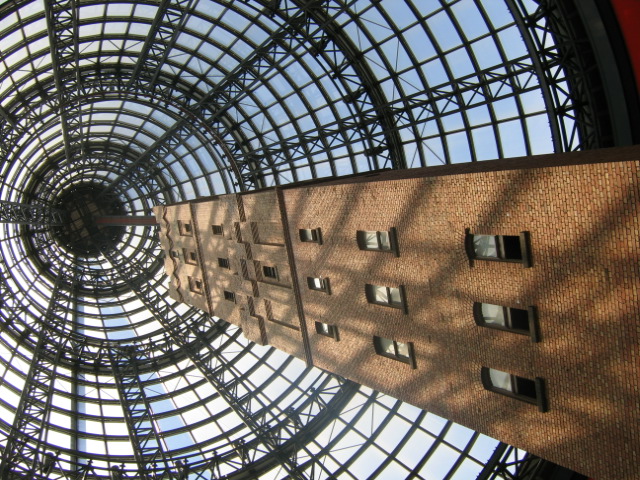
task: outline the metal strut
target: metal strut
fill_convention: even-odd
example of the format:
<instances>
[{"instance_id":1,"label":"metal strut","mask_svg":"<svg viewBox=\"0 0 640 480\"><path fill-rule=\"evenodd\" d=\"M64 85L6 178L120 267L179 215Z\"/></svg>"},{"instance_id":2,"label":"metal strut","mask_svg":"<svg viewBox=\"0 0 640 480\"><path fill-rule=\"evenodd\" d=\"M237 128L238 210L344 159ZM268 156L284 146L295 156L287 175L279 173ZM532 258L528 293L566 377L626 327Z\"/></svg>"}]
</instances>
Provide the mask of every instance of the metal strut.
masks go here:
<instances>
[{"instance_id":1,"label":"metal strut","mask_svg":"<svg viewBox=\"0 0 640 480\"><path fill-rule=\"evenodd\" d=\"M78 39L78 13L76 0L49 0L44 3L49 38L52 50L51 56L58 103L58 109L64 142L64 149L67 162L71 165L74 154L74 144L81 147L82 133L82 120L80 102L83 101L82 86L78 62L79 58Z\"/></svg>"},{"instance_id":2,"label":"metal strut","mask_svg":"<svg viewBox=\"0 0 640 480\"><path fill-rule=\"evenodd\" d=\"M41 205L35 205L4 201L0 201L0 223L27 224L32 225L59 226L64 224L66 215L64 211Z\"/></svg>"},{"instance_id":3,"label":"metal strut","mask_svg":"<svg viewBox=\"0 0 640 480\"><path fill-rule=\"evenodd\" d=\"M157 426L152 414L152 410L141 382L138 364L143 355L136 345L109 348L108 353L125 418L129 432L129 437L133 447L133 451L141 479L150 479L148 473L154 463L161 461L165 466L165 472L170 472L170 466L165 456Z\"/></svg>"},{"instance_id":4,"label":"metal strut","mask_svg":"<svg viewBox=\"0 0 640 480\"><path fill-rule=\"evenodd\" d=\"M173 308L148 285L135 281L133 273L140 268L135 259L128 258L105 243L102 253L107 258L123 281L127 283L138 298L164 328L173 342L184 351L192 362L249 429L255 434L256 440L252 438L234 453L216 457L216 464L229 463L242 473L244 464L251 471L279 465L288 473L289 477L298 480L307 480L296 458L299 442L306 443L306 438L310 438L338 411L348 402L360 387L352 382L344 381L340 385L330 384L330 379L317 386L317 391L293 410L286 412L275 412L257 395L245 386L242 380L206 337L207 330L212 327L203 324L183 323L171 323L167 321L167 313ZM251 452L263 454L260 460L250 463ZM121 365L116 362L114 369ZM176 314L174 318L181 318Z\"/></svg>"},{"instance_id":5,"label":"metal strut","mask_svg":"<svg viewBox=\"0 0 640 480\"><path fill-rule=\"evenodd\" d=\"M190 105L188 114L181 118L144 152L122 173L108 185L107 190L114 188L142 165L160 165L163 157L186 140L198 126L193 124L193 119L200 119L203 126L209 129L231 108L248 95L265 76L276 68L280 62L287 61L290 52L299 43L304 43L309 35L304 33L309 27L310 15L323 4L323 0L310 0L301 7L287 1L288 7L282 7L280 11L286 18L286 22L242 61L199 101L185 100ZM243 180L239 187L244 190L265 186L260 178L244 171L252 166L247 162L237 166L234 158L228 158L229 162L238 179ZM146 171L141 174L141 182L147 176L153 175L154 171ZM387 149L384 145L378 145L379 152ZM336 15L349 7L341 6Z\"/></svg>"},{"instance_id":6,"label":"metal strut","mask_svg":"<svg viewBox=\"0 0 640 480\"><path fill-rule=\"evenodd\" d=\"M41 462L48 454L41 449L47 433L48 417L51 411L56 373L61 358L69 341L69 337L59 335L58 328L69 314L70 306L62 303L61 287L63 280L61 275L53 286L48 307L44 316L46 321L42 322L36 344L32 347L33 357L25 381L9 436L0 463L0 479L4 480L11 477L12 472L31 479L42 478L37 471L42 466ZM75 285L75 278L70 282Z\"/></svg>"}]
</instances>

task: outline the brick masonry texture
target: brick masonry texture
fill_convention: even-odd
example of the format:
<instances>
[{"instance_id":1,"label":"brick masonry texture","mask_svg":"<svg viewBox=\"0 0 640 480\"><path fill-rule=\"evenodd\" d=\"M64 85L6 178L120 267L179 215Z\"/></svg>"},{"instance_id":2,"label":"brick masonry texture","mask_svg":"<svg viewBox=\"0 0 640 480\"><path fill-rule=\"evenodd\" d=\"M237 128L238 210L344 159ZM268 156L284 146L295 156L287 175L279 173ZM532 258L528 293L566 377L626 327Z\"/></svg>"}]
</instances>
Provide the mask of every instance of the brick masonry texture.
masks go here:
<instances>
[{"instance_id":1,"label":"brick masonry texture","mask_svg":"<svg viewBox=\"0 0 640 480\"><path fill-rule=\"evenodd\" d=\"M255 245L262 262L271 257L284 269L294 260L296 276L285 281L298 283L303 315L298 317L293 290L271 285L261 288L255 303L272 300L271 314L286 323L304 322L310 335L310 354L314 364L406 401L532 453L598 479L636 479L640 448L640 417L639 306L640 254L638 202L640 198L640 148L634 147L477 165L382 173L375 177L358 177L283 189L289 229L287 233L294 259L283 257L284 246ZM464 246L466 233L510 236L529 231L532 267L523 269L522 264L479 260L470 261ZM473 314L474 301L517 308L536 307L540 341L535 343L527 336L475 325ZM529 379L544 379L548 412L539 412L537 406L484 389L479 374L483 365ZM243 197L248 222L259 222L260 238L277 244L278 222L275 194L265 192ZM386 231L396 228L399 253L359 250L356 231ZM366 302L365 284L404 288L407 311ZM374 335L413 344L416 367L375 353ZM281 330L269 330L267 342L303 358L300 331L265 320ZM321 228L323 244L300 242L298 230ZM331 294L307 288L309 276L329 278ZM336 326L340 341L315 333L315 321ZM168 274L176 267L167 263Z\"/></svg>"}]
</instances>

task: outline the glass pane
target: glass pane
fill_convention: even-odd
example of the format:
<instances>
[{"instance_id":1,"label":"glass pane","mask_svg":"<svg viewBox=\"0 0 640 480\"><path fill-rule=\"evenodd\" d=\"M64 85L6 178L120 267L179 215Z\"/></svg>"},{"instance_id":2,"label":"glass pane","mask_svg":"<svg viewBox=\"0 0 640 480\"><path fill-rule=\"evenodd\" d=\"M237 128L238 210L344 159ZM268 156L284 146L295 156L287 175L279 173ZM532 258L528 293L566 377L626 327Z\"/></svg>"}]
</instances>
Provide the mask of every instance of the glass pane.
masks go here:
<instances>
[{"instance_id":1,"label":"glass pane","mask_svg":"<svg viewBox=\"0 0 640 480\"><path fill-rule=\"evenodd\" d=\"M506 326L504 311L504 307L501 306L483 303L482 306L482 316L485 323L495 325Z\"/></svg>"},{"instance_id":2,"label":"glass pane","mask_svg":"<svg viewBox=\"0 0 640 480\"><path fill-rule=\"evenodd\" d=\"M300 236L302 241L313 241L315 240L314 235L314 231L310 229L301 229L300 232Z\"/></svg>"},{"instance_id":3,"label":"glass pane","mask_svg":"<svg viewBox=\"0 0 640 480\"><path fill-rule=\"evenodd\" d=\"M312 278L313 288L319 289L323 289L323 282L321 278Z\"/></svg>"},{"instance_id":4,"label":"glass pane","mask_svg":"<svg viewBox=\"0 0 640 480\"><path fill-rule=\"evenodd\" d=\"M324 323L320 323L320 330L325 334L330 334L330 329L329 325Z\"/></svg>"},{"instance_id":5,"label":"glass pane","mask_svg":"<svg viewBox=\"0 0 640 480\"><path fill-rule=\"evenodd\" d=\"M383 352L388 354L395 355L395 351L394 347L393 342L391 339L383 338L379 338L379 344L382 351Z\"/></svg>"},{"instance_id":6,"label":"glass pane","mask_svg":"<svg viewBox=\"0 0 640 480\"><path fill-rule=\"evenodd\" d=\"M400 293L400 289L398 288L389 288L390 302L390 303L394 303L398 304L402 303L401 295Z\"/></svg>"},{"instance_id":7,"label":"glass pane","mask_svg":"<svg viewBox=\"0 0 640 480\"><path fill-rule=\"evenodd\" d=\"M500 371L493 369L489 369L490 376L492 385L497 388L504 389L504 390L513 391L511 381L511 375L505 372Z\"/></svg>"},{"instance_id":8,"label":"glass pane","mask_svg":"<svg viewBox=\"0 0 640 480\"><path fill-rule=\"evenodd\" d=\"M378 232L379 237L380 247L379 248L383 250L390 250L391 248L389 233L385 231L386 232Z\"/></svg>"},{"instance_id":9,"label":"glass pane","mask_svg":"<svg viewBox=\"0 0 640 480\"><path fill-rule=\"evenodd\" d=\"M389 303L388 292L388 291L387 287L381 286L374 286L374 297L375 301L383 303Z\"/></svg>"},{"instance_id":10,"label":"glass pane","mask_svg":"<svg viewBox=\"0 0 640 480\"><path fill-rule=\"evenodd\" d=\"M408 344L400 342L396 342L398 354L398 356L400 356L408 358L409 356L409 348Z\"/></svg>"},{"instance_id":11,"label":"glass pane","mask_svg":"<svg viewBox=\"0 0 640 480\"><path fill-rule=\"evenodd\" d=\"M474 235L473 243L474 247L474 251L475 255L482 257L492 257L497 258L496 237L491 235Z\"/></svg>"},{"instance_id":12,"label":"glass pane","mask_svg":"<svg viewBox=\"0 0 640 480\"><path fill-rule=\"evenodd\" d=\"M377 249L379 248L378 241L377 232L365 232L365 244L366 248L371 249Z\"/></svg>"}]
</instances>

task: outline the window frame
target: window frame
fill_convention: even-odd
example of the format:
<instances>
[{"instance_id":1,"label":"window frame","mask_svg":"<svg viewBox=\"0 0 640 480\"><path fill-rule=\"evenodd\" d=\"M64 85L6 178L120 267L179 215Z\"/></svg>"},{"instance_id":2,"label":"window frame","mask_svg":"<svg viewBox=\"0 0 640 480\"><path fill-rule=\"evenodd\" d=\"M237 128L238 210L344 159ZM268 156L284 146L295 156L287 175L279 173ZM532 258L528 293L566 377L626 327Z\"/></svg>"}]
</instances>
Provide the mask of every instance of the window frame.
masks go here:
<instances>
[{"instance_id":1,"label":"window frame","mask_svg":"<svg viewBox=\"0 0 640 480\"><path fill-rule=\"evenodd\" d=\"M500 235L476 233L471 233L469 228L465 230L465 248L472 267L475 260L511 263L520 263L525 268L532 267L530 241L530 233L524 230L517 235L508 235L500 234ZM494 237L497 251L496 256L483 256L477 254L474 242L475 237L481 236ZM521 258L507 258L506 254L505 241L509 237L517 238L520 250Z\"/></svg>"},{"instance_id":2,"label":"window frame","mask_svg":"<svg viewBox=\"0 0 640 480\"><path fill-rule=\"evenodd\" d=\"M193 235L193 228L192 223L193 222L189 221L178 220L177 223L178 223L178 227L179 235L182 236L192 237Z\"/></svg>"},{"instance_id":3,"label":"window frame","mask_svg":"<svg viewBox=\"0 0 640 480\"><path fill-rule=\"evenodd\" d=\"M519 400L526 403L537 405L539 412L545 412L548 410L546 399L546 392L545 383L543 379L539 377L532 379L522 377L503 371L483 366L481 369L481 379L483 386L486 390ZM491 378L491 372L492 370L502 374L509 375L509 380L511 385L511 389L507 389L496 386ZM532 387L535 392L535 397L525 393L518 393L519 385L524 382L530 383L528 387Z\"/></svg>"},{"instance_id":4,"label":"window frame","mask_svg":"<svg viewBox=\"0 0 640 480\"><path fill-rule=\"evenodd\" d=\"M220 268L229 269L230 269L230 260L227 258L218 257L217 259L218 261L218 265Z\"/></svg>"},{"instance_id":5,"label":"window frame","mask_svg":"<svg viewBox=\"0 0 640 480\"><path fill-rule=\"evenodd\" d=\"M262 265L262 275L263 279L267 278L272 280L279 281L279 276L277 266ZM273 275L266 273L272 271Z\"/></svg>"},{"instance_id":6,"label":"window frame","mask_svg":"<svg viewBox=\"0 0 640 480\"><path fill-rule=\"evenodd\" d=\"M322 233L320 227L312 229L299 229L299 238L301 242L308 243L316 243L320 245L322 244ZM310 238L306 236L308 232L310 234Z\"/></svg>"},{"instance_id":7,"label":"window frame","mask_svg":"<svg viewBox=\"0 0 640 480\"><path fill-rule=\"evenodd\" d=\"M530 337L532 342L539 342L539 335L537 327L537 314L535 306L528 306L524 308L509 307L485 302L474 302L473 309L474 321L479 326L492 329L506 331ZM482 312L482 305L494 305L504 309L504 315L506 326L498 324L486 322ZM528 324L528 329L526 330L514 327L512 321L514 310L526 312Z\"/></svg>"},{"instance_id":8,"label":"window frame","mask_svg":"<svg viewBox=\"0 0 640 480\"><path fill-rule=\"evenodd\" d=\"M183 248L183 253L184 261L186 264L193 265L199 265L197 251L192 249Z\"/></svg>"},{"instance_id":9,"label":"window frame","mask_svg":"<svg viewBox=\"0 0 640 480\"><path fill-rule=\"evenodd\" d=\"M396 257L399 257L399 249L398 244L397 231L395 227L391 227L388 231L380 231L358 230L356 232L356 241L360 250L367 251L375 251L395 254ZM374 234L375 234L378 246L374 247L367 243L367 237ZM383 233L388 236L389 248L384 248L384 242L382 238Z\"/></svg>"},{"instance_id":10,"label":"window frame","mask_svg":"<svg viewBox=\"0 0 640 480\"><path fill-rule=\"evenodd\" d=\"M189 288L190 292L202 295L204 294L204 284L203 279L197 278L192 276L188 276L188 280Z\"/></svg>"},{"instance_id":11,"label":"window frame","mask_svg":"<svg viewBox=\"0 0 640 480\"><path fill-rule=\"evenodd\" d=\"M404 314L408 314L406 296L404 285L400 285L397 287L392 287L380 285L365 284L365 297L368 303L402 310ZM383 302L376 299L376 288L385 288L386 290L387 302ZM392 301L392 289L397 290L401 301L397 302Z\"/></svg>"},{"instance_id":12,"label":"window frame","mask_svg":"<svg viewBox=\"0 0 640 480\"><path fill-rule=\"evenodd\" d=\"M326 323L316 321L315 324L316 333L323 336L335 339L336 341L340 340L339 336L338 329L335 325L331 325ZM322 328L327 326L326 330Z\"/></svg>"},{"instance_id":13,"label":"window frame","mask_svg":"<svg viewBox=\"0 0 640 480\"><path fill-rule=\"evenodd\" d=\"M212 227L212 231L213 235L217 236L221 236L224 235L224 229L223 225L219 225L213 224ZM219 228L219 232L218 230Z\"/></svg>"},{"instance_id":14,"label":"window frame","mask_svg":"<svg viewBox=\"0 0 640 480\"><path fill-rule=\"evenodd\" d=\"M307 285L310 290L324 292L324 293L331 294L329 279L328 277L315 277L307 276ZM323 286L319 287L315 286L314 280L320 280Z\"/></svg>"},{"instance_id":15,"label":"window frame","mask_svg":"<svg viewBox=\"0 0 640 480\"><path fill-rule=\"evenodd\" d=\"M378 336L373 336L373 345L376 354L384 357L393 359L400 362L405 363L410 365L412 369L418 368L417 367L413 342L400 342L396 340ZM389 353L383 345L381 341L390 341L394 349L394 353ZM399 353L399 344L407 346L408 356L405 356Z\"/></svg>"},{"instance_id":16,"label":"window frame","mask_svg":"<svg viewBox=\"0 0 640 480\"><path fill-rule=\"evenodd\" d=\"M223 292L223 296L224 300L236 303L236 296L234 292L229 292L231 291L224 290Z\"/></svg>"}]
</instances>

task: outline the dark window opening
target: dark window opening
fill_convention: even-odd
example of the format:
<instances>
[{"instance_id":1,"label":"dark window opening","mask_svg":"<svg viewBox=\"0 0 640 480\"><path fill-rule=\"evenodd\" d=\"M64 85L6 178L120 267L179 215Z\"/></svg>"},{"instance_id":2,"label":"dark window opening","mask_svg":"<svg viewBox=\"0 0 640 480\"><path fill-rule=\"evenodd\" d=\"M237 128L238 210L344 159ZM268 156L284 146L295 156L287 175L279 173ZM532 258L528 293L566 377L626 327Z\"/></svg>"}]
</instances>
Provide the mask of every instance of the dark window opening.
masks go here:
<instances>
[{"instance_id":1,"label":"dark window opening","mask_svg":"<svg viewBox=\"0 0 640 480\"><path fill-rule=\"evenodd\" d=\"M203 281L200 279L193 277L188 277L189 287L191 292L199 294L203 294Z\"/></svg>"},{"instance_id":2,"label":"dark window opening","mask_svg":"<svg viewBox=\"0 0 640 480\"><path fill-rule=\"evenodd\" d=\"M320 228L314 229L299 229L299 237L302 242L322 243L322 240Z\"/></svg>"},{"instance_id":3,"label":"dark window opening","mask_svg":"<svg viewBox=\"0 0 640 480\"><path fill-rule=\"evenodd\" d=\"M185 261L185 263L196 265L198 264L197 254L195 250L193 250L183 249L183 253Z\"/></svg>"},{"instance_id":4,"label":"dark window opening","mask_svg":"<svg viewBox=\"0 0 640 480\"><path fill-rule=\"evenodd\" d=\"M182 236L191 236L193 235L193 231L191 223L186 221L178 221L178 226L179 234Z\"/></svg>"},{"instance_id":5,"label":"dark window opening","mask_svg":"<svg viewBox=\"0 0 640 480\"><path fill-rule=\"evenodd\" d=\"M263 276L267 278L278 279L278 274L277 269L276 267L268 266L263 266Z\"/></svg>"}]
</instances>

